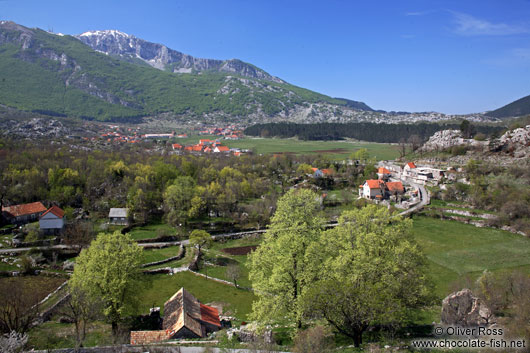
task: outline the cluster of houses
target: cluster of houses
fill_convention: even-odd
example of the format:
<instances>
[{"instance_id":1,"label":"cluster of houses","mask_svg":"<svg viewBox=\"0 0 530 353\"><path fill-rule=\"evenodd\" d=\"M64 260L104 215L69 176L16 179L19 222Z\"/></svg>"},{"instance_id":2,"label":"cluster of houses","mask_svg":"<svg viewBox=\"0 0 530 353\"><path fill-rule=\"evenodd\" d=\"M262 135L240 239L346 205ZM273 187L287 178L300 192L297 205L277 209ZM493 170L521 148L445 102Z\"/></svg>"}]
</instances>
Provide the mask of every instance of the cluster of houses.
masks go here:
<instances>
[{"instance_id":1,"label":"cluster of houses","mask_svg":"<svg viewBox=\"0 0 530 353\"><path fill-rule=\"evenodd\" d=\"M34 222L38 220L41 231L48 233L55 233L59 232L64 228L65 222L65 214L63 210L56 206L51 206L50 208L46 208L41 202L34 202L32 203L2 207L2 215L3 221L9 224L13 224L20 225Z\"/></svg>"},{"instance_id":2,"label":"cluster of houses","mask_svg":"<svg viewBox=\"0 0 530 353\"><path fill-rule=\"evenodd\" d=\"M245 152L238 149L231 149L227 146L222 145L221 140L200 139L198 144L184 146L180 144L176 143L171 145L174 151L184 151L198 153L232 153L237 156L239 156Z\"/></svg>"},{"instance_id":3,"label":"cluster of houses","mask_svg":"<svg viewBox=\"0 0 530 353\"><path fill-rule=\"evenodd\" d=\"M384 167L388 168L398 178L403 179L407 179L415 183L424 185L427 183L431 183L435 185L441 182L444 177L451 178L451 174L443 170L430 167L420 167L416 166L414 162L409 162L402 168L395 165L388 165Z\"/></svg>"},{"instance_id":4,"label":"cluster of houses","mask_svg":"<svg viewBox=\"0 0 530 353\"><path fill-rule=\"evenodd\" d=\"M222 127L209 127L199 131L200 136L201 135L208 135L223 136L225 139L236 140L240 139L244 133L240 130L239 130L237 126L233 125L230 126Z\"/></svg>"}]
</instances>

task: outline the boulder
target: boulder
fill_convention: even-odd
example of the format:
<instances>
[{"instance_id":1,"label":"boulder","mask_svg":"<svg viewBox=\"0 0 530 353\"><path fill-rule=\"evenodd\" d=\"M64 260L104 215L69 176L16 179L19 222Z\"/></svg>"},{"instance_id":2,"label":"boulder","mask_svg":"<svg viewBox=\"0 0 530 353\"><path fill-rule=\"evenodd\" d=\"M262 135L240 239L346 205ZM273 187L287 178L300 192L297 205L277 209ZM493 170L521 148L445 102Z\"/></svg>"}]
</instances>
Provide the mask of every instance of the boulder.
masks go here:
<instances>
[{"instance_id":1,"label":"boulder","mask_svg":"<svg viewBox=\"0 0 530 353\"><path fill-rule=\"evenodd\" d=\"M62 265L62 269L66 271L73 271L75 263L72 261L66 260Z\"/></svg>"},{"instance_id":2,"label":"boulder","mask_svg":"<svg viewBox=\"0 0 530 353\"><path fill-rule=\"evenodd\" d=\"M491 311L478 297L474 296L471 290L467 289L463 289L463 290L450 294L443 300L441 318L442 324L466 327L473 326L487 326L497 322Z\"/></svg>"}]
</instances>

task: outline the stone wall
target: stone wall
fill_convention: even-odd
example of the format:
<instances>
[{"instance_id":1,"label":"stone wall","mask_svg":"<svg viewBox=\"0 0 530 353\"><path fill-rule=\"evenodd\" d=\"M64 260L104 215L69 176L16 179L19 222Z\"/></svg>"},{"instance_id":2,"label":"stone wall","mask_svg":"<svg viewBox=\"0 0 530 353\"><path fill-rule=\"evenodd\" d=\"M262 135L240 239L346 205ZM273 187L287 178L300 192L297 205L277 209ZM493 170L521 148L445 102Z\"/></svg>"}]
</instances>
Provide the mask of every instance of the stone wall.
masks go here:
<instances>
[{"instance_id":1,"label":"stone wall","mask_svg":"<svg viewBox=\"0 0 530 353\"><path fill-rule=\"evenodd\" d=\"M163 341L169 339L171 331L167 330L158 330L154 331L130 331L130 344L135 345L140 345Z\"/></svg>"}]
</instances>

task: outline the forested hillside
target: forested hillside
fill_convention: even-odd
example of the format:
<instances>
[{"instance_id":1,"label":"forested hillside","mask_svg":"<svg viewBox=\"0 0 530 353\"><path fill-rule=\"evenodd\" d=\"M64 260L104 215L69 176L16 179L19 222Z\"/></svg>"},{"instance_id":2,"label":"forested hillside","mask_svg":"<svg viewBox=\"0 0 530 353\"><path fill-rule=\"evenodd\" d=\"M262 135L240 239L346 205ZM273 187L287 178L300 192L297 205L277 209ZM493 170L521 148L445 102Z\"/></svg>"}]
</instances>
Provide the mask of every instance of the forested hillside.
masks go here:
<instances>
[{"instance_id":1,"label":"forested hillside","mask_svg":"<svg viewBox=\"0 0 530 353\"><path fill-rule=\"evenodd\" d=\"M454 124L433 124L429 123L409 124L387 124L365 123L349 123L345 124L329 123L307 124L283 123L268 123L266 124L258 124L250 127L245 130L245 134L250 136L275 137L289 138L295 136L303 140L336 140L346 138L352 138L365 141L385 143L396 143L403 139L407 139L413 135L419 136L422 140L426 140L437 131L451 129L460 129L460 125ZM503 131L503 127L495 126L476 125L474 128L476 132L480 132L487 135Z\"/></svg>"}]
</instances>

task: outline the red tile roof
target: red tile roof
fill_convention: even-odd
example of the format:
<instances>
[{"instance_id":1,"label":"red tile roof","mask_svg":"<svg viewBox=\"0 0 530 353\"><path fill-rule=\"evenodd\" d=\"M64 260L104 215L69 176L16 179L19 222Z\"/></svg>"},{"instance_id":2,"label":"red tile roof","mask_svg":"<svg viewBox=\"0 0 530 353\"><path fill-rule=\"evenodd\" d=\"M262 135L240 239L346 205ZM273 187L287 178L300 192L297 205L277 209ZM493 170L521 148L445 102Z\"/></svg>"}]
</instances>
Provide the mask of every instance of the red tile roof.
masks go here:
<instances>
[{"instance_id":1,"label":"red tile roof","mask_svg":"<svg viewBox=\"0 0 530 353\"><path fill-rule=\"evenodd\" d=\"M2 207L2 211L7 213L12 217L16 217L38 213L45 212L47 208L40 202L33 202L33 203L17 205Z\"/></svg>"},{"instance_id":2,"label":"red tile roof","mask_svg":"<svg viewBox=\"0 0 530 353\"><path fill-rule=\"evenodd\" d=\"M390 174L390 171L387 169L383 167L379 167L381 168L378 168L378 172L376 173L383 174Z\"/></svg>"},{"instance_id":3,"label":"red tile roof","mask_svg":"<svg viewBox=\"0 0 530 353\"><path fill-rule=\"evenodd\" d=\"M384 186L384 182L382 180L372 179L370 180L366 180L366 182L368 185L370 189L379 189L381 186L382 183Z\"/></svg>"},{"instance_id":4,"label":"red tile roof","mask_svg":"<svg viewBox=\"0 0 530 353\"><path fill-rule=\"evenodd\" d=\"M413 169L417 167L416 166L413 162L409 162L406 164L410 167L409 168Z\"/></svg>"},{"instance_id":5,"label":"red tile roof","mask_svg":"<svg viewBox=\"0 0 530 353\"><path fill-rule=\"evenodd\" d=\"M200 304L201 320L208 323L221 327L218 310L215 308L202 304Z\"/></svg>"},{"instance_id":6,"label":"red tile roof","mask_svg":"<svg viewBox=\"0 0 530 353\"><path fill-rule=\"evenodd\" d=\"M182 149L183 146L179 144L172 144L172 148L175 149Z\"/></svg>"},{"instance_id":7,"label":"red tile roof","mask_svg":"<svg viewBox=\"0 0 530 353\"><path fill-rule=\"evenodd\" d=\"M64 216L64 211L58 207L56 206L52 206L45 212L41 215L41 218L46 215L46 214L51 213L58 217L59 218L63 218Z\"/></svg>"},{"instance_id":8,"label":"red tile roof","mask_svg":"<svg viewBox=\"0 0 530 353\"><path fill-rule=\"evenodd\" d=\"M387 182L386 185L389 191L392 192L394 191L399 192L404 192L404 187L402 183L403 182L396 181L398 182Z\"/></svg>"},{"instance_id":9,"label":"red tile roof","mask_svg":"<svg viewBox=\"0 0 530 353\"><path fill-rule=\"evenodd\" d=\"M229 151L229 147L227 146L218 146L215 148L217 148L219 152L227 152Z\"/></svg>"},{"instance_id":10,"label":"red tile roof","mask_svg":"<svg viewBox=\"0 0 530 353\"><path fill-rule=\"evenodd\" d=\"M329 169L323 169L321 170L323 174L327 175L331 175L333 174L333 170Z\"/></svg>"}]
</instances>

